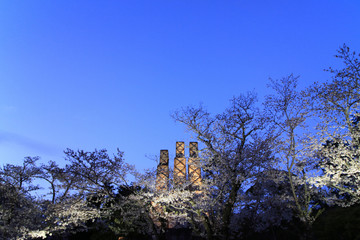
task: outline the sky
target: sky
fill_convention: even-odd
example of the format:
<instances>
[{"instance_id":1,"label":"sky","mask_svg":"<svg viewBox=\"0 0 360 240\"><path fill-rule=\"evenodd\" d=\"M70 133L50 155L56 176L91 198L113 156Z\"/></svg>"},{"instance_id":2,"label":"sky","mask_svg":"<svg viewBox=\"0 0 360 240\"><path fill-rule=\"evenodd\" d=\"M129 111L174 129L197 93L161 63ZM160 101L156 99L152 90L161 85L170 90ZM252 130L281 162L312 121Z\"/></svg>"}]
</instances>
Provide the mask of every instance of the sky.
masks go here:
<instances>
[{"instance_id":1,"label":"sky","mask_svg":"<svg viewBox=\"0 0 360 240\"><path fill-rule=\"evenodd\" d=\"M300 87L305 87L316 81L325 81L332 76L323 70L331 66L342 67L341 62L334 58L337 49L345 43L353 50L360 52L360 0L296 0L290 1L224 0L162 0L109 0L105 1L79 0L35 0L31 1L3 0L0 4L0 166L7 163L20 164L25 156L40 156L43 163L53 159L61 165L65 163L63 151L67 148L89 150L106 148L111 154L118 148L125 153L126 161L136 166L139 170L156 167L156 162L152 160L163 149L169 149L170 159L175 156L175 141L193 141L192 136L183 125L174 121L170 116L172 112L183 107L202 104L213 114L223 112L232 97L250 91L257 91L260 102L269 91L266 87L269 77L276 79L292 74L300 76Z\"/></svg>"}]
</instances>

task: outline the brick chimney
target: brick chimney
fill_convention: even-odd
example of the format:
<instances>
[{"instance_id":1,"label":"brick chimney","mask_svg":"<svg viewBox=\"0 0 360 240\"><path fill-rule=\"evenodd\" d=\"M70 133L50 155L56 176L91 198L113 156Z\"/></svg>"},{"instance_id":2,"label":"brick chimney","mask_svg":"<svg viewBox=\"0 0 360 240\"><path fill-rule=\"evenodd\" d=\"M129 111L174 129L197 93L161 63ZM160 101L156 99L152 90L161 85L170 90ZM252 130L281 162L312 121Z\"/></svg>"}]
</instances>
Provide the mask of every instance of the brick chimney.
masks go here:
<instances>
[{"instance_id":1,"label":"brick chimney","mask_svg":"<svg viewBox=\"0 0 360 240\"><path fill-rule=\"evenodd\" d=\"M160 150L160 162L158 166L157 166L156 185L156 191L167 191L169 186L169 157L168 150Z\"/></svg>"},{"instance_id":2,"label":"brick chimney","mask_svg":"<svg viewBox=\"0 0 360 240\"><path fill-rule=\"evenodd\" d=\"M180 186L186 183L186 165L185 150L185 146L184 142L176 142L176 156L174 160L174 185L176 186Z\"/></svg>"},{"instance_id":3,"label":"brick chimney","mask_svg":"<svg viewBox=\"0 0 360 240\"><path fill-rule=\"evenodd\" d=\"M201 184L201 170L199 158L198 153L198 143L196 142L190 142L189 146L189 150L188 169L188 179L192 187L199 187Z\"/></svg>"}]
</instances>

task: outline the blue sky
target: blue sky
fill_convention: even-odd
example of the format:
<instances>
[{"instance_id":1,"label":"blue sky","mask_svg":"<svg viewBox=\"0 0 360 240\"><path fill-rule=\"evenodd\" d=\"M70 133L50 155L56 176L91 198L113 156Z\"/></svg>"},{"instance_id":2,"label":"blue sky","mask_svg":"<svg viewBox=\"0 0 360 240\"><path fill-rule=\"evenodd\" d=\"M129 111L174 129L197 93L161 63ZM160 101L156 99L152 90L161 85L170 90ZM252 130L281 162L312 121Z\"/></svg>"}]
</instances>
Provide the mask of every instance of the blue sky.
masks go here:
<instances>
[{"instance_id":1,"label":"blue sky","mask_svg":"<svg viewBox=\"0 0 360 240\"><path fill-rule=\"evenodd\" d=\"M122 1L53 1L39 0L29 1L5 0L0 3L0 163L21 163L24 156L41 156L43 163L53 159L63 164L64 148L91 150L105 148L112 152L118 148L124 152L127 161L136 165L138 169L155 167L156 163L145 156L159 155L160 149L170 149L170 158L174 156L176 140L190 141L191 137L184 127L171 119L170 113L179 108L202 103L213 113L222 112L231 97L253 90L258 93L260 100L268 92L266 85L269 77L278 78L293 73L300 76L300 84L303 88L315 81L323 81L331 76L322 69L341 64L333 56L343 43L360 53L360 2L356 0L332 1L262 1L250 0L226 1L146 0Z\"/></svg>"}]
</instances>

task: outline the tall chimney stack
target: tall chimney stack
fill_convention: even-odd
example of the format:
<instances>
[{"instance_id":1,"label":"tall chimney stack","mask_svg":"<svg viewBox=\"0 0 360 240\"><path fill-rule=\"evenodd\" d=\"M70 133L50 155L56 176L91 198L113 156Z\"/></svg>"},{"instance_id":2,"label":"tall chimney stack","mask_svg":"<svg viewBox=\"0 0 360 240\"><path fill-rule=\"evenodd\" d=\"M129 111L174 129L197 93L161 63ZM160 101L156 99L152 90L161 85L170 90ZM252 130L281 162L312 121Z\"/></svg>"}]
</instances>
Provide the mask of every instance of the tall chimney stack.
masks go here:
<instances>
[{"instance_id":1,"label":"tall chimney stack","mask_svg":"<svg viewBox=\"0 0 360 240\"><path fill-rule=\"evenodd\" d=\"M156 186L156 190L159 191L166 191L168 190L169 182L169 157L168 150L160 150L160 162L158 166L157 167Z\"/></svg>"},{"instance_id":2,"label":"tall chimney stack","mask_svg":"<svg viewBox=\"0 0 360 240\"><path fill-rule=\"evenodd\" d=\"M196 142L190 142L189 149L188 169L188 175L189 181L192 187L196 187L195 188L201 185L201 171L199 159L198 154L198 143Z\"/></svg>"},{"instance_id":3,"label":"tall chimney stack","mask_svg":"<svg viewBox=\"0 0 360 240\"><path fill-rule=\"evenodd\" d=\"M176 186L180 186L186 183L186 165L185 150L185 146L184 142L176 142L176 156L174 160L174 185Z\"/></svg>"}]
</instances>

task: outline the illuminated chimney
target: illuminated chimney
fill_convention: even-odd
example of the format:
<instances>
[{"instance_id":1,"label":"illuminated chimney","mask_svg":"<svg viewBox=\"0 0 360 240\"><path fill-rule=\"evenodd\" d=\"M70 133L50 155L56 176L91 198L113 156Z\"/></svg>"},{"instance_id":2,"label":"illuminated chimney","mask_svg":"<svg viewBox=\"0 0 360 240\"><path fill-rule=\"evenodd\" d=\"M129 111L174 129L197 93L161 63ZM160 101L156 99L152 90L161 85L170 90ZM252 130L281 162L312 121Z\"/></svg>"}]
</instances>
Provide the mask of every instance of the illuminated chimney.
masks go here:
<instances>
[{"instance_id":1,"label":"illuminated chimney","mask_svg":"<svg viewBox=\"0 0 360 240\"><path fill-rule=\"evenodd\" d=\"M186 180L186 164L185 151L185 147L184 142L176 142L176 156L174 160L174 184L175 186L179 186L185 184Z\"/></svg>"},{"instance_id":2,"label":"illuminated chimney","mask_svg":"<svg viewBox=\"0 0 360 240\"><path fill-rule=\"evenodd\" d=\"M198 143L196 142L190 142L189 148L189 152L188 167L188 175L189 181L192 187L196 187L195 188L201 185L201 169L198 154Z\"/></svg>"},{"instance_id":3,"label":"illuminated chimney","mask_svg":"<svg viewBox=\"0 0 360 240\"><path fill-rule=\"evenodd\" d=\"M160 162L158 166L157 166L156 185L156 190L159 191L163 191L168 190L169 180L169 157L168 150L160 150Z\"/></svg>"}]
</instances>

